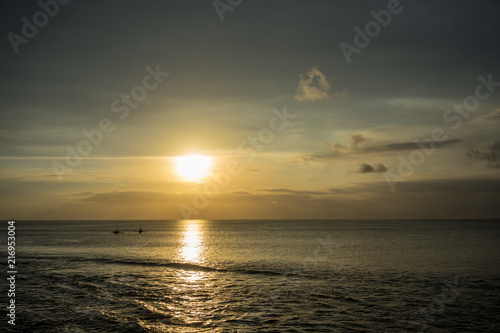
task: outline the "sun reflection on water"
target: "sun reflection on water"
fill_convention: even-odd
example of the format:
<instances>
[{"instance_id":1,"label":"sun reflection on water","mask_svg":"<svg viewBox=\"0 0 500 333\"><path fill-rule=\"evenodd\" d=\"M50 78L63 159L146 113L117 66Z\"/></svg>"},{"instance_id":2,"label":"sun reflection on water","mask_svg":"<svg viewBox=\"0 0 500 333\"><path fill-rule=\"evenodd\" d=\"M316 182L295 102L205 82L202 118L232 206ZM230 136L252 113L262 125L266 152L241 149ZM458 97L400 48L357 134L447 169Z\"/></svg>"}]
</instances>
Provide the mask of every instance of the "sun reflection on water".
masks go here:
<instances>
[{"instance_id":1,"label":"sun reflection on water","mask_svg":"<svg viewBox=\"0 0 500 333\"><path fill-rule=\"evenodd\" d=\"M198 220L185 220L184 232L182 242L182 246L180 252L181 257L187 262L194 263L199 263L202 261L203 247L203 234L201 226L202 221Z\"/></svg>"},{"instance_id":2,"label":"sun reflection on water","mask_svg":"<svg viewBox=\"0 0 500 333\"><path fill-rule=\"evenodd\" d=\"M192 264L193 266L186 269L178 270L176 274L176 282L171 288L175 295L173 303L169 305L169 309L178 320L189 325L201 325L210 322L211 295L212 285L207 281L207 277L211 274L204 271L198 265L202 264L206 260L205 256L204 233L206 220L186 220L181 222L181 236L178 257L184 264Z\"/></svg>"}]
</instances>

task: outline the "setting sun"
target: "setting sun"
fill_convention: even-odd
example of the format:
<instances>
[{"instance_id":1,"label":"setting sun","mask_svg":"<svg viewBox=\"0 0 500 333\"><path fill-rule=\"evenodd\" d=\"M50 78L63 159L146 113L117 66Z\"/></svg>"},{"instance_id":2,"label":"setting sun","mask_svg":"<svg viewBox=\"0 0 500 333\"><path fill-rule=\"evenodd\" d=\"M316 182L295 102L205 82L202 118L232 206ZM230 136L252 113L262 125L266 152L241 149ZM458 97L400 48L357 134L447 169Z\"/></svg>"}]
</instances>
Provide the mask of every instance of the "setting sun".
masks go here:
<instances>
[{"instance_id":1,"label":"setting sun","mask_svg":"<svg viewBox=\"0 0 500 333\"><path fill-rule=\"evenodd\" d=\"M176 170L177 174L183 178L183 180L191 181L195 181L200 180L208 176L212 162L211 157L200 155L189 155L185 156L181 156L176 158Z\"/></svg>"}]
</instances>

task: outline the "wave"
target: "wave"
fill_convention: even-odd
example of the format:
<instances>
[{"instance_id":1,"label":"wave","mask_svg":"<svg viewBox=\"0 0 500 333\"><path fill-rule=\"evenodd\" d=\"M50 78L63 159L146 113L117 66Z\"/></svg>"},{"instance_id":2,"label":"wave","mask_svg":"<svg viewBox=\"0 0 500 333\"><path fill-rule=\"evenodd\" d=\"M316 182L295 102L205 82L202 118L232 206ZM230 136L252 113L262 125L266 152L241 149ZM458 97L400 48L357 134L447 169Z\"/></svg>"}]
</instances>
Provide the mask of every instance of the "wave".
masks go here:
<instances>
[{"instance_id":1,"label":"wave","mask_svg":"<svg viewBox=\"0 0 500 333\"><path fill-rule=\"evenodd\" d=\"M315 278L312 276L288 272L281 272L269 270L251 269L225 268L219 268L184 262L167 262L163 261L161 262L127 259L95 258L70 257L66 256L54 256L38 257L23 257L23 259L61 260L66 260L72 262L94 262L106 264L125 265L148 267L165 267L173 269L177 269L187 271L216 272L241 273L242 274L255 274L271 276L280 276L306 278Z\"/></svg>"}]
</instances>

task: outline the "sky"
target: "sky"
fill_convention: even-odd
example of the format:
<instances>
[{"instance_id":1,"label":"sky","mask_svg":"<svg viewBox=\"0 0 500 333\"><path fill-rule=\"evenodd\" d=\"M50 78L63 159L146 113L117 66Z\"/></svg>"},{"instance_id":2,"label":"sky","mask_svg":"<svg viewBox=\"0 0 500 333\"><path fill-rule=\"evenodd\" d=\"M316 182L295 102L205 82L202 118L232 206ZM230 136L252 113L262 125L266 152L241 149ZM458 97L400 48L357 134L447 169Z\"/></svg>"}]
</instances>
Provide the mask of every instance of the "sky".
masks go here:
<instances>
[{"instance_id":1,"label":"sky","mask_svg":"<svg viewBox=\"0 0 500 333\"><path fill-rule=\"evenodd\" d=\"M381 219L500 218L500 26L498 1L373 1L323 0L301 1L227 0L205 1L74 1L63 0L21 1L7 0L1 4L0 121L0 218L5 219L261 219ZM177 157L191 154L205 155L213 159L209 175L197 181L184 180L175 170Z\"/></svg>"}]
</instances>

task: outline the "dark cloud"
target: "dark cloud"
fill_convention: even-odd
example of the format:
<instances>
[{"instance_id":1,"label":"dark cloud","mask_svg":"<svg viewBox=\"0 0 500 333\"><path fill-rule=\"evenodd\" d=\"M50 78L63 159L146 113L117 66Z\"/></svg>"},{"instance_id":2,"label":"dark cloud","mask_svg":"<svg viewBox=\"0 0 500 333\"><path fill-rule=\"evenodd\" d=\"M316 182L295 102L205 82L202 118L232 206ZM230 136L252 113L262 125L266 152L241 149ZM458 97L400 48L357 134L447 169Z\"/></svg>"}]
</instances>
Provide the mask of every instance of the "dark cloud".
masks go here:
<instances>
[{"instance_id":1,"label":"dark cloud","mask_svg":"<svg viewBox=\"0 0 500 333\"><path fill-rule=\"evenodd\" d=\"M395 193L404 194L408 194L412 193L424 196L430 193L434 193L435 195L442 194L457 196L462 196L466 192L470 198L470 193L488 193L500 196L498 190L500 187L500 179L496 178L479 177L477 178L453 178L437 179L409 180L398 183L397 188ZM385 181L374 181L370 182L355 183L342 187L332 187L328 188L323 191L299 191L285 188L269 189L262 189L258 191L270 193L277 193L289 195L308 195L325 196L341 194L364 194L383 193L392 196L393 194Z\"/></svg>"},{"instance_id":2,"label":"dark cloud","mask_svg":"<svg viewBox=\"0 0 500 333\"><path fill-rule=\"evenodd\" d=\"M363 163L362 162L356 172L361 173L379 173L387 171L387 169L383 164L379 163L375 163L373 166L369 164Z\"/></svg>"},{"instance_id":3,"label":"dark cloud","mask_svg":"<svg viewBox=\"0 0 500 333\"><path fill-rule=\"evenodd\" d=\"M437 179L415 180L408 180L397 184L394 194L401 195L407 195L409 194L423 196L430 194L438 196L440 194L455 197L464 196L465 192L469 198L474 194L485 193L500 196L499 187L500 189L500 179L496 178L488 178L453 178ZM384 180L379 182L366 182L353 184L345 187L332 187L328 189L329 192L335 194L353 195L375 193L385 193L389 195L390 189Z\"/></svg>"},{"instance_id":4,"label":"dark cloud","mask_svg":"<svg viewBox=\"0 0 500 333\"><path fill-rule=\"evenodd\" d=\"M486 149L482 150L474 149L466 153L469 158L477 160L481 160L489 162L489 166L495 168L500 168L500 141L497 141L491 145Z\"/></svg>"},{"instance_id":5,"label":"dark cloud","mask_svg":"<svg viewBox=\"0 0 500 333\"><path fill-rule=\"evenodd\" d=\"M377 142L360 134L350 134L350 145L348 146L337 143L327 144L327 148L323 151L309 154L304 157L305 160L321 160L335 158L343 155L352 154L363 154L386 151L418 150L422 148L415 142ZM441 148L463 141L459 139L449 139L433 143L435 148Z\"/></svg>"},{"instance_id":6,"label":"dark cloud","mask_svg":"<svg viewBox=\"0 0 500 333\"><path fill-rule=\"evenodd\" d=\"M401 143L393 143L387 144L384 146L388 148L388 150L410 150L421 149L419 145L417 143L413 142L403 142ZM450 140L445 140L437 142L434 142L435 146L435 148L442 148L446 146L461 142L463 141L459 139L448 139Z\"/></svg>"},{"instance_id":7,"label":"dark cloud","mask_svg":"<svg viewBox=\"0 0 500 333\"><path fill-rule=\"evenodd\" d=\"M500 187L500 179L492 178L450 178L448 179L425 180L415 181L409 181L398 184L399 188L395 191L418 193L424 194L427 193L432 193L436 194L441 193L454 196L463 196L466 192L469 199L471 193L489 193L500 197L500 193L498 190Z\"/></svg>"},{"instance_id":8,"label":"dark cloud","mask_svg":"<svg viewBox=\"0 0 500 333\"><path fill-rule=\"evenodd\" d=\"M276 208L281 211L290 210L296 211L294 205L299 205L308 210L317 209L318 215L324 218L342 218L346 216L358 218L372 218L376 216L382 218L400 218L404 219L421 218L498 218L498 203L500 199L500 179L490 178L447 178L445 179L409 180L399 183L395 192L391 192L385 181L354 183L345 187L330 188L324 191L318 191L313 195L306 195L301 191L283 188L266 191L262 194L253 194L252 200L267 207L272 206L272 202L279 202Z\"/></svg>"}]
</instances>

